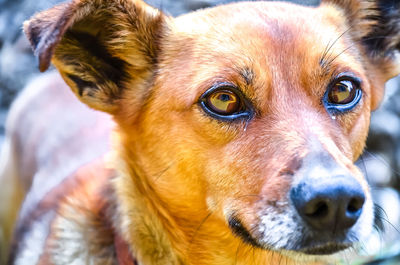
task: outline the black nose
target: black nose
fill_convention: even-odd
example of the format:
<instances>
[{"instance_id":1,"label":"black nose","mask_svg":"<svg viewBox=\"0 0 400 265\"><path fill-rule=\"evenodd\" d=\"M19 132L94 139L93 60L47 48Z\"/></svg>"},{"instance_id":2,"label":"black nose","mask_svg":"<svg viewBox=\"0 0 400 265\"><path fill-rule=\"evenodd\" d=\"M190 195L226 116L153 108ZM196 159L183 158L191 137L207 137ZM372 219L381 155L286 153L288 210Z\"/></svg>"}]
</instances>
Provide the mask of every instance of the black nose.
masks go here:
<instances>
[{"instance_id":1,"label":"black nose","mask_svg":"<svg viewBox=\"0 0 400 265\"><path fill-rule=\"evenodd\" d=\"M331 231L335 233L341 232L353 226L361 215L363 205L365 200L365 196L361 186L352 176L322 176L317 179L313 178L304 180L290 190L290 197L296 209L305 222L309 224L313 229L318 230Z\"/></svg>"}]
</instances>

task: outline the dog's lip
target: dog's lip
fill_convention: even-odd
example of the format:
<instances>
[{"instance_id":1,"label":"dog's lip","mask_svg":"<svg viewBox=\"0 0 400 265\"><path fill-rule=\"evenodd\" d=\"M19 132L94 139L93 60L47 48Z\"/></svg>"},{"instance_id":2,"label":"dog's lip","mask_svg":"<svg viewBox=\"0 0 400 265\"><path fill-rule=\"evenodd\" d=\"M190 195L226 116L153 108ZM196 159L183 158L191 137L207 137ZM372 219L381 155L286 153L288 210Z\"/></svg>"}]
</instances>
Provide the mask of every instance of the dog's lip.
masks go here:
<instances>
[{"instance_id":1,"label":"dog's lip","mask_svg":"<svg viewBox=\"0 0 400 265\"><path fill-rule=\"evenodd\" d=\"M234 235L238 236L242 241L251 245L255 247L259 247L262 248L262 246L258 243L256 239L254 239L247 229L244 226L240 220L234 215L233 215L229 217L228 222L230 228Z\"/></svg>"},{"instance_id":2,"label":"dog's lip","mask_svg":"<svg viewBox=\"0 0 400 265\"><path fill-rule=\"evenodd\" d=\"M342 251L352 246L352 243L347 243L335 242L326 242L310 246L304 247L304 246L297 249L291 249L296 252L300 252L309 255L329 255L334 254L340 251ZM232 232L237 236L244 242L258 248L265 249L270 249L270 247L266 247L265 245L261 244L254 238L252 236L249 232L243 225L241 221L233 214L228 220L229 227L230 227Z\"/></svg>"},{"instance_id":3,"label":"dog's lip","mask_svg":"<svg viewBox=\"0 0 400 265\"><path fill-rule=\"evenodd\" d=\"M321 245L319 245L298 250L300 252L302 252L309 255L330 255L346 249L350 247L352 245L350 244L343 244L331 242Z\"/></svg>"}]
</instances>

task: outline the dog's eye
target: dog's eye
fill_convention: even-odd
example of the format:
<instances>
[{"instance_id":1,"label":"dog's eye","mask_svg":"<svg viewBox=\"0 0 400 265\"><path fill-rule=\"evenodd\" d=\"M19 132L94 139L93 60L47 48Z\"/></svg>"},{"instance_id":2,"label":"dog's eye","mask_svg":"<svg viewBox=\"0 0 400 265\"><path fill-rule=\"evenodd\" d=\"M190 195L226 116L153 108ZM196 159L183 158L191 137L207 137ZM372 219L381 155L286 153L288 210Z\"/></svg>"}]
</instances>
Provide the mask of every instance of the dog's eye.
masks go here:
<instances>
[{"instance_id":1,"label":"dog's eye","mask_svg":"<svg viewBox=\"0 0 400 265\"><path fill-rule=\"evenodd\" d=\"M341 113L352 110L355 106L359 103L362 96L362 90L360 89L361 81L357 78L350 76L344 76L335 81L329 86L324 98L325 106L328 111Z\"/></svg>"},{"instance_id":2,"label":"dog's eye","mask_svg":"<svg viewBox=\"0 0 400 265\"><path fill-rule=\"evenodd\" d=\"M346 80L342 80L333 85L328 94L329 102L335 104L347 104L353 101L356 95L356 89L353 84L352 81Z\"/></svg>"},{"instance_id":3,"label":"dog's eye","mask_svg":"<svg viewBox=\"0 0 400 265\"><path fill-rule=\"evenodd\" d=\"M236 94L231 91L227 90L219 90L221 91L216 91L210 94L206 99L206 103L209 108L216 113L222 115L231 115L240 110L240 99Z\"/></svg>"},{"instance_id":4,"label":"dog's eye","mask_svg":"<svg viewBox=\"0 0 400 265\"><path fill-rule=\"evenodd\" d=\"M232 85L223 83L215 86L211 88L207 91L201 96L199 101L200 105L206 113L213 117L221 120L225 120L229 121L238 119L243 118L250 119L252 115L252 112L243 95L237 88Z\"/></svg>"}]
</instances>

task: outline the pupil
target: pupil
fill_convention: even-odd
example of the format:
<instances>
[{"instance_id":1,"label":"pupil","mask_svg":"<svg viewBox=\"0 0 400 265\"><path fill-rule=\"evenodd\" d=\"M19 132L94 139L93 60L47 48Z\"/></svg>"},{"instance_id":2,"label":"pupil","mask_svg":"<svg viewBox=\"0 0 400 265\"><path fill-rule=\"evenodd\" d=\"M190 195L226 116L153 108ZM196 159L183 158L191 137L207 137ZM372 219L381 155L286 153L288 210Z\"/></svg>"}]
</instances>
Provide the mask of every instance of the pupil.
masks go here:
<instances>
[{"instance_id":1,"label":"pupil","mask_svg":"<svg viewBox=\"0 0 400 265\"><path fill-rule=\"evenodd\" d=\"M348 92L349 88L348 90L348 87L342 84L338 86L339 90L338 88L338 92Z\"/></svg>"},{"instance_id":2,"label":"pupil","mask_svg":"<svg viewBox=\"0 0 400 265\"><path fill-rule=\"evenodd\" d=\"M221 102L222 101L226 101L224 102L229 101L231 100L231 96L227 94L221 94L220 97Z\"/></svg>"}]
</instances>

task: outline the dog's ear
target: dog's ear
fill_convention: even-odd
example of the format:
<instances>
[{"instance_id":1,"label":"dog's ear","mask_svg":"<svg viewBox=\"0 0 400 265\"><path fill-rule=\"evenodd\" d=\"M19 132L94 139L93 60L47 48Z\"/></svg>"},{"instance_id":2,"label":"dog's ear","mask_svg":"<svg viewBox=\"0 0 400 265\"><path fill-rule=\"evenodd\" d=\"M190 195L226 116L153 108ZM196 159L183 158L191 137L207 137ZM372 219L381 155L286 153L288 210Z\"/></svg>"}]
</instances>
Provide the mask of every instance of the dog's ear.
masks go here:
<instances>
[{"instance_id":1,"label":"dog's ear","mask_svg":"<svg viewBox=\"0 0 400 265\"><path fill-rule=\"evenodd\" d=\"M379 105L383 97L384 91L384 83L391 78L400 74L400 1L396 0L322 0L321 5L332 5L342 10L346 18L349 28L347 32L352 35L354 43L358 45L363 52L363 59L366 63L364 66L368 68L369 73L373 88L371 98L371 108L376 109Z\"/></svg>"},{"instance_id":2,"label":"dog's ear","mask_svg":"<svg viewBox=\"0 0 400 265\"><path fill-rule=\"evenodd\" d=\"M59 5L36 15L24 24L24 30L33 48L35 54L39 59L39 65L40 71L45 71L52 61L67 83L78 97L82 101L91 107L99 110L114 113L118 108L118 101L124 88L127 87L137 89L137 95L144 94L144 87L153 74L159 51L159 44L166 27L166 17L162 13L139 0L74 0L69 3Z\"/></svg>"},{"instance_id":3,"label":"dog's ear","mask_svg":"<svg viewBox=\"0 0 400 265\"><path fill-rule=\"evenodd\" d=\"M398 56L400 51L400 1L396 0L322 0L322 4L330 4L341 8L346 16L349 27L349 31L353 36L355 42L359 43L373 64L380 67L385 79L387 80L399 74L400 74L400 57Z\"/></svg>"}]
</instances>

